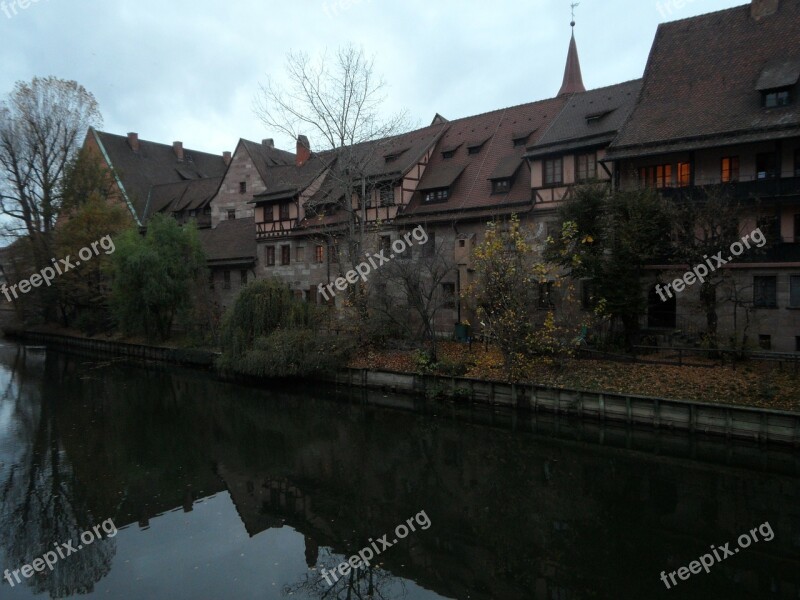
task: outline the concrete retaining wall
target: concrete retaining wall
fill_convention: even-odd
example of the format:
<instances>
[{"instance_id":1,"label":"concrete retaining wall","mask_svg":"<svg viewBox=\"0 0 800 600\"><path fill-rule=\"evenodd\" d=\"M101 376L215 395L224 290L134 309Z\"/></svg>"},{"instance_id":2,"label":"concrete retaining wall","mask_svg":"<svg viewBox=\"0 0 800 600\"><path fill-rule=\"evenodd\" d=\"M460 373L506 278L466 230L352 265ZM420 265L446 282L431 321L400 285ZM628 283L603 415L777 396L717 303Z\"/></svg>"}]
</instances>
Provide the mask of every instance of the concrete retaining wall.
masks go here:
<instances>
[{"instance_id":1,"label":"concrete retaining wall","mask_svg":"<svg viewBox=\"0 0 800 600\"><path fill-rule=\"evenodd\" d=\"M333 379L336 383L395 391L438 396L459 400L511 407L526 410L568 414L604 421L613 421L760 441L786 443L800 446L800 413L680 400L556 388L531 384L511 384L464 378L387 372L362 369L349 369L339 373Z\"/></svg>"}]
</instances>

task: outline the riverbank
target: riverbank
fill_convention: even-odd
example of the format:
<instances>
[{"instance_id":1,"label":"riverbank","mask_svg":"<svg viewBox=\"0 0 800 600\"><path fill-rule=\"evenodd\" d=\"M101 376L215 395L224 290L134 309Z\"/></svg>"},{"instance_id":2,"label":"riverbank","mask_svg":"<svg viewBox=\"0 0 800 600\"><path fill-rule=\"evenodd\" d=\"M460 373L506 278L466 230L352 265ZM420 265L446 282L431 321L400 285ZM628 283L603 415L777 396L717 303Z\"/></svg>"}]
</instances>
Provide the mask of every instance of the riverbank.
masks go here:
<instances>
[{"instance_id":1,"label":"riverbank","mask_svg":"<svg viewBox=\"0 0 800 600\"><path fill-rule=\"evenodd\" d=\"M586 419L624 423L634 425L743 439L759 442L773 442L800 446L800 411L787 411L760 406L714 403L698 400L619 392L612 389L597 390L540 383L508 383L490 378L479 378L431 373L425 374L382 368L377 360L368 368L348 367L331 376L322 379L333 384L384 390L413 395L422 395L432 399L496 406L504 406L517 410L571 415ZM174 348L81 337L37 331L10 330L5 332L9 338L65 351L108 357L117 357L208 369L212 368L217 353L211 350ZM703 373L712 377L713 369L704 369Z\"/></svg>"}]
</instances>

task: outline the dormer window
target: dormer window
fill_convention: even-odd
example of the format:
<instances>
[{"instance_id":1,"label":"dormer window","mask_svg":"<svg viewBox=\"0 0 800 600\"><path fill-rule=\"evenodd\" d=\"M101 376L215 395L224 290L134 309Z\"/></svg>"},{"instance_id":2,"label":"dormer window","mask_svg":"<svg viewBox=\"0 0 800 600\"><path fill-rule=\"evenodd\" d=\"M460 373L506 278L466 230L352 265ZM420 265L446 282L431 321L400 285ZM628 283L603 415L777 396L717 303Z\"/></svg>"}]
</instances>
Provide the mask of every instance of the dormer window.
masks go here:
<instances>
[{"instance_id":1,"label":"dormer window","mask_svg":"<svg viewBox=\"0 0 800 600\"><path fill-rule=\"evenodd\" d=\"M439 189L426 191L424 199L425 203L431 203L446 202L449 197L449 188L441 188Z\"/></svg>"},{"instance_id":2,"label":"dormer window","mask_svg":"<svg viewBox=\"0 0 800 600\"><path fill-rule=\"evenodd\" d=\"M510 190L511 184L511 179L500 179L492 181L492 194L498 194L506 193Z\"/></svg>"},{"instance_id":3,"label":"dormer window","mask_svg":"<svg viewBox=\"0 0 800 600\"><path fill-rule=\"evenodd\" d=\"M762 106L765 108L774 108L786 106L792 103L792 90L789 88L785 88L781 89L762 91Z\"/></svg>"},{"instance_id":4,"label":"dormer window","mask_svg":"<svg viewBox=\"0 0 800 600\"><path fill-rule=\"evenodd\" d=\"M405 148L404 149L388 152L384 157L386 163L390 163L395 161L409 149Z\"/></svg>"},{"instance_id":5,"label":"dormer window","mask_svg":"<svg viewBox=\"0 0 800 600\"><path fill-rule=\"evenodd\" d=\"M454 157L456 151L454 150L450 150L442 152L442 157L445 159L450 159Z\"/></svg>"},{"instance_id":6,"label":"dormer window","mask_svg":"<svg viewBox=\"0 0 800 600\"><path fill-rule=\"evenodd\" d=\"M587 125L593 125L599 123L608 115L614 111L608 110L599 112L589 114L585 117Z\"/></svg>"},{"instance_id":7,"label":"dormer window","mask_svg":"<svg viewBox=\"0 0 800 600\"><path fill-rule=\"evenodd\" d=\"M468 155L475 155L481 152L481 151L488 139L480 142L474 143L467 146Z\"/></svg>"}]
</instances>

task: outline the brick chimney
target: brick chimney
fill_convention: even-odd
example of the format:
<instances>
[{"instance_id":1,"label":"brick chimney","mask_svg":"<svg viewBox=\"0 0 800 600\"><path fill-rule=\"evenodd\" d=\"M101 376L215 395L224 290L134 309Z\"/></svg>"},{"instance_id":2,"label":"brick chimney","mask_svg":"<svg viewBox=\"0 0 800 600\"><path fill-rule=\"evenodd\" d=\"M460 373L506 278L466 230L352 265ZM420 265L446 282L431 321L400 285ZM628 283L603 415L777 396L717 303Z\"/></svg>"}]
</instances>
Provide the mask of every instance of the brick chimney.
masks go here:
<instances>
[{"instance_id":1,"label":"brick chimney","mask_svg":"<svg viewBox=\"0 0 800 600\"><path fill-rule=\"evenodd\" d=\"M299 135L297 139L296 148L296 166L302 166L310 159L311 155L310 143L307 137L303 135Z\"/></svg>"},{"instance_id":2,"label":"brick chimney","mask_svg":"<svg viewBox=\"0 0 800 600\"><path fill-rule=\"evenodd\" d=\"M126 135L128 135L128 143L131 149L135 152L139 152L139 140L138 133L134 132L130 132Z\"/></svg>"},{"instance_id":3,"label":"brick chimney","mask_svg":"<svg viewBox=\"0 0 800 600\"><path fill-rule=\"evenodd\" d=\"M226 151L224 152L223 153L223 160L225 165L228 166L230 165L232 158L232 154L230 151Z\"/></svg>"},{"instance_id":4,"label":"brick chimney","mask_svg":"<svg viewBox=\"0 0 800 600\"><path fill-rule=\"evenodd\" d=\"M274 139L270 138L266 139L262 139L262 145L266 147L271 149L274 148Z\"/></svg>"},{"instance_id":5,"label":"brick chimney","mask_svg":"<svg viewBox=\"0 0 800 600\"><path fill-rule=\"evenodd\" d=\"M757 21L774 14L778 11L780 0L751 0L751 17Z\"/></svg>"},{"instance_id":6,"label":"brick chimney","mask_svg":"<svg viewBox=\"0 0 800 600\"><path fill-rule=\"evenodd\" d=\"M183 145L181 141L174 141L173 144L173 149L176 156L178 160L182 162L184 159L184 152Z\"/></svg>"}]
</instances>

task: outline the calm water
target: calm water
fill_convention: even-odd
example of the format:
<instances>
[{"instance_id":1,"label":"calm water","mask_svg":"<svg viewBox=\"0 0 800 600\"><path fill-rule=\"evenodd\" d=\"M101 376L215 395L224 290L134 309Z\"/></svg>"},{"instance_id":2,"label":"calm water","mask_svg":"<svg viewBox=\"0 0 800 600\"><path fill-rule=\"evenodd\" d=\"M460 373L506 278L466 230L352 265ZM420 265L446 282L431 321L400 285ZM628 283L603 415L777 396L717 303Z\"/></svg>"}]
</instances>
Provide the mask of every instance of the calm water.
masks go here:
<instances>
[{"instance_id":1,"label":"calm water","mask_svg":"<svg viewBox=\"0 0 800 600\"><path fill-rule=\"evenodd\" d=\"M481 409L459 409L379 394L348 396L324 388L271 390L225 384L201 373L173 372L42 351L26 351L9 344L0 346L0 569L14 570L110 518L119 533L87 546L14 587L2 579L0 598L93 597L128 599L326 598L491 599L678 599L799 598L800 589L800 461L796 452L590 425ZM667 591L658 576L698 559L713 544L720 546L768 520L775 535ZM322 578L319 567L331 568L387 533L392 542L396 527L423 510L431 525L384 550L370 567L340 578L332 590ZM391 407L417 403L418 413Z\"/></svg>"}]
</instances>

